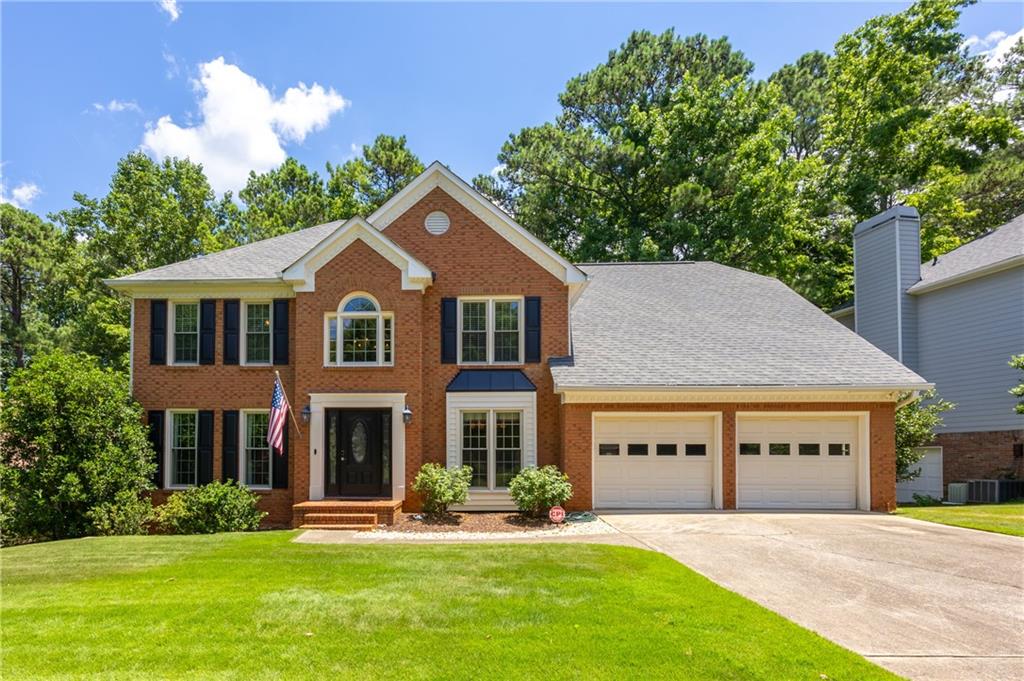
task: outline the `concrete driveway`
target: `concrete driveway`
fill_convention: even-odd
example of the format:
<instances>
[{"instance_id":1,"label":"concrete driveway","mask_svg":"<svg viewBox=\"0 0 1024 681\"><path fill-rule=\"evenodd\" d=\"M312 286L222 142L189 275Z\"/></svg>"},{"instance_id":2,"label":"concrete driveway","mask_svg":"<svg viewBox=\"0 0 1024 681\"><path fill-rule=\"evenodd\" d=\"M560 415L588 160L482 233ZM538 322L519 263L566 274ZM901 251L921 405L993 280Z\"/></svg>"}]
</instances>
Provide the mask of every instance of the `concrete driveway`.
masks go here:
<instances>
[{"instance_id":1,"label":"concrete driveway","mask_svg":"<svg viewBox=\"0 0 1024 681\"><path fill-rule=\"evenodd\" d=\"M1024 539L934 524L900 517L865 513L717 513L601 514L606 522L650 547L663 552L727 588L745 596L900 675L919 680L1024 680Z\"/></svg>"}]
</instances>

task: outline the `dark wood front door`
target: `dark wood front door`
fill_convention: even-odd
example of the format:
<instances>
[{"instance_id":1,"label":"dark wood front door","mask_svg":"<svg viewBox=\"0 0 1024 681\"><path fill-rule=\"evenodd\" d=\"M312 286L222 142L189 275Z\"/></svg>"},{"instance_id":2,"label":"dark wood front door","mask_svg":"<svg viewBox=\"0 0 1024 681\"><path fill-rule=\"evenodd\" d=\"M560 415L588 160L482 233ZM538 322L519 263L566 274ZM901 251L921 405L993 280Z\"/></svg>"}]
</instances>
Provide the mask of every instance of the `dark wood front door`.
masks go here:
<instances>
[{"instance_id":1,"label":"dark wood front door","mask_svg":"<svg viewBox=\"0 0 1024 681\"><path fill-rule=\"evenodd\" d=\"M325 497L367 497L390 496L390 454L391 410L367 410L327 409L325 415Z\"/></svg>"}]
</instances>

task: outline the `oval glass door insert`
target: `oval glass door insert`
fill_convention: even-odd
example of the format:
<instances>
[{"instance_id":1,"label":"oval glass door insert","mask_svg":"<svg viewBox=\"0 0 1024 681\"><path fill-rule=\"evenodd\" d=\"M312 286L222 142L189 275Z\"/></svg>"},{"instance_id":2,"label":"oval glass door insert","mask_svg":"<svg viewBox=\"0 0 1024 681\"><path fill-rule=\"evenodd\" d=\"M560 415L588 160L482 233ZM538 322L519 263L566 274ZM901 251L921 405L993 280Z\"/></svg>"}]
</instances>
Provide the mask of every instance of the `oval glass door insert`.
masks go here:
<instances>
[{"instance_id":1,"label":"oval glass door insert","mask_svg":"<svg viewBox=\"0 0 1024 681\"><path fill-rule=\"evenodd\" d=\"M365 424L363 420L359 418L353 426L351 437L351 451L354 461L359 464L363 463L366 457L367 443L367 433Z\"/></svg>"}]
</instances>

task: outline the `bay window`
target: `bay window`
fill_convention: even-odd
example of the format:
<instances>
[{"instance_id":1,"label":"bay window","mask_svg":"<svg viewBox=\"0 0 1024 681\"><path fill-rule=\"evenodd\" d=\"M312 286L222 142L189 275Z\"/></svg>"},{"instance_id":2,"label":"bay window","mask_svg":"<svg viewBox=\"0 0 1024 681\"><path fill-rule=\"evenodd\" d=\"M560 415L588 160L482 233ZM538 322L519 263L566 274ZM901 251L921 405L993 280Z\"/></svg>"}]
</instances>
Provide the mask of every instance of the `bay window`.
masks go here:
<instances>
[{"instance_id":1,"label":"bay window","mask_svg":"<svg viewBox=\"0 0 1024 681\"><path fill-rule=\"evenodd\" d=\"M469 465L472 469L471 487L492 490L507 487L509 482L523 467L523 451L522 412L510 410L463 410L461 414L461 465Z\"/></svg>"}]
</instances>

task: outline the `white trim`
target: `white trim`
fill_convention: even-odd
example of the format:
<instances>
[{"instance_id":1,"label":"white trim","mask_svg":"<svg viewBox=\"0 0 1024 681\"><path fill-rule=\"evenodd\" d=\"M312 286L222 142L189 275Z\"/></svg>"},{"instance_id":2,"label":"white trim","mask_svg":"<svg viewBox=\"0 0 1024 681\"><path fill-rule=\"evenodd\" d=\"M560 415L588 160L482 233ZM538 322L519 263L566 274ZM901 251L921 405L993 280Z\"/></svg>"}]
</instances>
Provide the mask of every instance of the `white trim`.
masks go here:
<instances>
[{"instance_id":1,"label":"white trim","mask_svg":"<svg viewBox=\"0 0 1024 681\"><path fill-rule=\"evenodd\" d=\"M200 349L202 321L201 316L201 304L199 299L193 300L170 300L167 309L168 318L166 326L169 331L167 335L167 366L198 366L200 362ZM195 305L196 309L196 357L195 361L181 362L176 360L176 317L175 310L178 305Z\"/></svg>"},{"instance_id":2,"label":"white trim","mask_svg":"<svg viewBox=\"0 0 1024 681\"><path fill-rule=\"evenodd\" d=\"M827 313L830 317L837 320L844 317L855 314L855 304L854 306L846 307L838 310L834 310Z\"/></svg>"},{"instance_id":3,"label":"white trim","mask_svg":"<svg viewBox=\"0 0 1024 681\"><path fill-rule=\"evenodd\" d=\"M243 366L256 366L260 367L271 366L273 362L274 318L274 306L272 300L243 300L241 303L241 335L240 364ZM268 305L270 325L268 332L269 340L269 353L267 362L248 362L247 351L248 319L248 309L249 305Z\"/></svg>"},{"instance_id":4,"label":"white trim","mask_svg":"<svg viewBox=\"0 0 1024 681\"><path fill-rule=\"evenodd\" d=\"M857 418L857 470L856 509L864 511L871 511L871 454L870 411L737 411L735 415L734 446L734 488L736 495L736 508L740 508L738 497L739 487L740 460L739 449L740 444L739 429L739 422L741 418L829 418Z\"/></svg>"},{"instance_id":5,"label":"white trim","mask_svg":"<svg viewBox=\"0 0 1024 681\"><path fill-rule=\"evenodd\" d=\"M423 291L433 282L433 275L429 268L376 229L361 217L354 217L349 219L279 274L283 280L292 285L296 292L315 292L315 276L317 271L358 239L398 268L402 274L402 289Z\"/></svg>"},{"instance_id":6,"label":"white trim","mask_svg":"<svg viewBox=\"0 0 1024 681\"><path fill-rule=\"evenodd\" d=\"M902 269L900 239L901 238L899 217L895 216L895 227L894 232L896 236L895 259L896 257L896 294L897 298L896 303L897 325L897 359L901 364L903 361L903 338L902 327L903 323L902 310Z\"/></svg>"},{"instance_id":7,"label":"white trim","mask_svg":"<svg viewBox=\"0 0 1024 681\"><path fill-rule=\"evenodd\" d=\"M265 485L250 485L245 480L247 476L246 459L246 452L248 443L247 436L247 415L260 413L268 415L268 427L270 409L249 408L239 410L238 459L238 484L253 490L266 491L273 489L273 460L274 452L270 451L269 442L267 448L270 455L269 464L269 483Z\"/></svg>"},{"instance_id":8,"label":"white trim","mask_svg":"<svg viewBox=\"0 0 1024 681\"><path fill-rule=\"evenodd\" d=\"M537 424L536 391L513 391L511 392L454 392L446 393L446 468L453 469L461 466L461 413L465 411L488 411L488 451L493 453L493 411L518 411L522 413L521 432L521 459L523 468L537 466ZM491 483L493 467L489 473L489 491L503 491L504 487L496 490ZM485 491L476 488L476 492Z\"/></svg>"},{"instance_id":9,"label":"white trim","mask_svg":"<svg viewBox=\"0 0 1024 681\"><path fill-rule=\"evenodd\" d=\"M406 471L405 426L402 415L406 402L406 393L309 393L311 415L309 425L309 500L315 501L324 499L324 471L323 458L319 453L323 446L324 438L324 411L329 408L390 408L392 427L391 446L391 499L404 501L406 492Z\"/></svg>"},{"instance_id":10,"label":"white trim","mask_svg":"<svg viewBox=\"0 0 1024 681\"><path fill-rule=\"evenodd\" d=\"M416 178L367 218L368 222L383 231L398 217L435 188L440 188L525 254L566 284L583 283L588 279L584 273L527 230L515 222L512 218L438 161L434 161Z\"/></svg>"},{"instance_id":11,"label":"white trim","mask_svg":"<svg viewBox=\"0 0 1024 681\"><path fill-rule=\"evenodd\" d=\"M567 387L556 384L553 392L561 394L561 403L696 403L831 402L896 402L901 394L909 390L926 390L934 384L923 384L899 386L832 387L826 386L750 387L712 386L688 388L629 386L617 387Z\"/></svg>"},{"instance_id":12,"label":"white trim","mask_svg":"<svg viewBox=\"0 0 1024 681\"><path fill-rule=\"evenodd\" d=\"M199 471L198 444L199 436L198 409L184 408L167 408L164 413L164 462L163 489L178 490L188 489L197 485L171 484L173 477L172 443L173 423L173 415L189 413L195 416L195 438L196 480L198 484Z\"/></svg>"},{"instance_id":13,"label":"white trim","mask_svg":"<svg viewBox=\"0 0 1024 681\"><path fill-rule=\"evenodd\" d=\"M521 296L462 296L457 298L457 364L461 366L520 366L524 364L525 346L525 298ZM514 302L518 304L517 321L518 345L518 361L496 361L494 357L496 328L495 323L495 304L503 302ZM486 302L485 329L485 361L464 361L462 355L464 330L463 325L463 306L464 302Z\"/></svg>"},{"instance_id":14,"label":"white trim","mask_svg":"<svg viewBox=\"0 0 1024 681\"><path fill-rule=\"evenodd\" d=\"M129 365L128 369L129 387L129 394L134 395L134 378L135 334L135 300L130 300L130 324L129 347Z\"/></svg>"},{"instance_id":15,"label":"white trim","mask_svg":"<svg viewBox=\"0 0 1024 681\"><path fill-rule=\"evenodd\" d=\"M591 500L597 500L597 481L596 470L598 459L598 444L596 432L597 420L601 418L620 418L641 420L662 419L667 420L684 418L695 419L712 419L712 504L712 508L719 510L724 509L723 462L724 454L723 450L724 430L723 412L719 411L660 411L656 412L646 411L592 411L591 416L591 461L590 465L591 477Z\"/></svg>"},{"instance_id":16,"label":"white trim","mask_svg":"<svg viewBox=\"0 0 1024 681\"><path fill-rule=\"evenodd\" d=\"M908 289L908 293L912 295L918 295L993 274L1019 266L1024 266L1024 253L966 272L932 282L920 281Z\"/></svg>"},{"instance_id":17,"label":"white trim","mask_svg":"<svg viewBox=\"0 0 1024 681\"><path fill-rule=\"evenodd\" d=\"M295 296L294 288L279 279L207 279L185 280L145 280L139 281L112 279L102 280L110 288L134 299L165 299L180 298L184 299L204 297L228 299L241 298L291 298Z\"/></svg>"}]
</instances>

